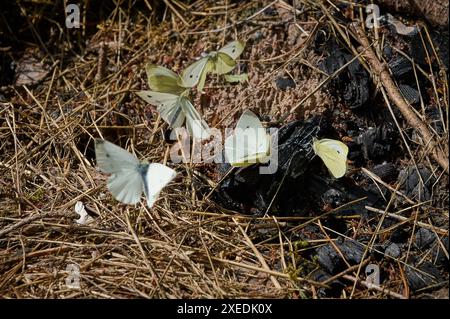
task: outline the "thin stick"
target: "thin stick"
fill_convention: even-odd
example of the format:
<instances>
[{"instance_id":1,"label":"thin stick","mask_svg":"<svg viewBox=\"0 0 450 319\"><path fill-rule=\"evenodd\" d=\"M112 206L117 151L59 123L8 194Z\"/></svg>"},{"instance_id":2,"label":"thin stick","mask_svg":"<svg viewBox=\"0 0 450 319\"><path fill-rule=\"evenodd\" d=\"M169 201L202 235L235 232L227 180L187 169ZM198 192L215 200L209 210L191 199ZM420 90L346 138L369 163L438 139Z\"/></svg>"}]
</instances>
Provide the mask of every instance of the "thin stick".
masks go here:
<instances>
[{"instance_id":1,"label":"thin stick","mask_svg":"<svg viewBox=\"0 0 450 319\"><path fill-rule=\"evenodd\" d=\"M381 287L381 286L365 281L360 280L353 276L349 275L344 275L343 278L344 278L351 281L356 285L358 283L364 286L370 290L376 290L380 292L385 293L392 297L399 299L407 299L402 295L391 291Z\"/></svg>"},{"instance_id":2,"label":"thin stick","mask_svg":"<svg viewBox=\"0 0 450 319\"><path fill-rule=\"evenodd\" d=\"M129 216L128 212L126 215L126 221L129 229L142 255L143 260L146 265L150 271L150 272L155 280L158 288L160 289L161 293L163 293L162 289L161 291L160 279L156 272L156 271L151 263L148 259L143 248L139 239L131 224L129 217Z\"/></svg>"},{"instance_id":3,"label":"thin stick","mask_svg":"<svg viewBox=\"0 0 450 319\"><path fill-rule=\"evenodd\" d=\"M445 154L443 150L439 148L439 144L434 139L428 128L411 109L404 99L390 75L389 71L385 64L381 63L376 56L369 43L369 41L360 26L353 24L354 28L356 32L358 40L363 47L364 52L365 50L364 56L372 69L373 69L374 73L379 75L381 83L390 97L401 112L409 125L417 130L422 137L425 145L429 145L432 156L441 167L441 168L445 170L448 175L449 171L449 159L447 154Z\"/></svg>"},{"instance_id":4,"label":"thin stick","mask_svg":"<svg viewBox=\"0 0 450 319\"><path fill-rule=\"evenodd\" d=\"M255 246L244 230L237 222L234 218L233 220L243 235L247 243L253 251L255 255L261 263L262 267L268 270L270 270L270 268L267 264L264 258ZM270 278L272 282L276 288L280 289L282 288L275 276L270 275Z\"/></svg>"},{"instance_id":5,"label":"thin stick","mask_svg":"<svg viewBox=\"0 0 450 319\"><path fill-rule=\"evenodd\" d=\"M16 223L4 228L5 229L0 230L0 238L4 236L10 232L18 228L34 221L40 219L44 218L52 214L52 211L48 211L43 213L32 215Z\"/></svg>"},{"instance_id":6,"label":"thin stick","mask_svg":"<svg viewBox=\"0 0 450 319\"><path fill-rule=\"evenodd\" d=\"M359 265L360 264L356 264L331 277L322 282L322 284L327 284L331 283L336 280L342 277L348 273L358 269ZM369 260L370 259L366 259L363 263L363 265L367 264Z\"/></svg>"},{"instance_id":7,"label":"thin stick","mask_svg":"<svg viewBox=\"0 0 450 319\"><path fill-rule=\"evenodd\" d=\"M429 224L417 221L416 224L421 227L436 231L436 233L438 233L441 235L448 236L449 231L441 228L439 228ZM402 216L392 213L386 213L386 215L390 217L398 220L407 222L411 220L412 219ZM369 206L365 206L366 209L370 211L375 212L382 215L386 212L383 211Z\"/></svg>"}]
</instances>

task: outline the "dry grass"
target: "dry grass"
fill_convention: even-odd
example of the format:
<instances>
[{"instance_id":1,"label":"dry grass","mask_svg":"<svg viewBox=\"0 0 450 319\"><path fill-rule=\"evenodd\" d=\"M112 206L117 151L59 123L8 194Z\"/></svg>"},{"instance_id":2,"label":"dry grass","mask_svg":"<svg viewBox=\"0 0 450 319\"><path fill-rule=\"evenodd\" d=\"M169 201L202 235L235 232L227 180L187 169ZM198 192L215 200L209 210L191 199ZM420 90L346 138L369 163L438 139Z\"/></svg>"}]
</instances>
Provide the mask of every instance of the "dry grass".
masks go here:
<instances>
[{"instance_id":1,"label":"dry grass","mask_svg":"<svg viewBox=\"0 0 450 319\"><path fill-rule=\"evenodd\" d=\"M264 38L254 46L249 45L241 59L247 63L250 83L236 86L225 85L215 78L206 85L207 104L197 95L195 100L212 127L232 124L242 109L255 108L277 120L288 114L294 104L298 112L287 119L301 118L310 112L331 107L331 99L322 86L323 75L313 66L316 58L311 54L311 39L321 26L330 22L325 11L306 1L298 1L301 9L312 11L306 20L297 20L288 12L293 8L283 1L250 1L243 4L198 0L187 6L180 1L166 0L167 7L144 1L153 10L135 9L126 2L112 10L108 19L100 24L97 31L86 38L86 49L80 54L71 46L79 33L85 34L86 30L72 31L62 29L59 44L63 53L57 54L37 42L33 47L34 53L43 56L51 67L42 83L4 88L10 99L0 105L0 297L8 298L315 298L322 284L308 279L308 274L318 267L315 261L305 258L302 254L334 240L336 232L320 223L332 211L314 218L252 218L224 211L204 196L218 181L211 165L186 164L174 166L178 173L176 180L163 191L161 198L151 210L143 204L132 207L115 202L105 187L106 176L95 168L92 139L99 136L135 151L140 158L155 162L167 162L170 145L163 140L165 125L150 106L144 104L133 92L147 88L144 67L147 62L164 65L178 72L202 52L238 36L251 43L259 31ZM406 260L393 260L389 265L389 281L383 288L366 284L360 268L370 260L368 255L358 266L352 266L335 277L347 280L346 297L361 298L409 297L404 271ZM411 239L419 222L434 230L439 240L448 235L448 223L434 227L426 216L435 212L448 219L448 210L410 200L414 219L400 220L390 231L407 223L412 224ZM416 146L409 146L420 154L420 162L429 166L438 178L435 190L440 202L448 201L448 192L438 187L448 179L444 172ZM353 238L369 234L373 236L369 246L383 233L384 229L371 229L361 223L358 217L350 218L347 223L354 225ZM278 74L292 74L301 90L280 92L273 83ZM310 239L307 245L292 234L313 223L319 226L323 237ZM73 206L81 200L95 218L93 223L82 226L73 222L78 218ZM80 289L69 289L65 282L70 273L67 267L74 264L80 267ZM264 8L285 7L285 20L261 14ZM279 36L286 24L292 25L287 42ZM388 206L382 213L400 214ZM436 91L438 102L448 93ZM404 160L413 163L416 158L412 155ZM391 201L399 192L393 188ZM418 256L425 259L428 253Z\"/></svg>"}]
</instances>

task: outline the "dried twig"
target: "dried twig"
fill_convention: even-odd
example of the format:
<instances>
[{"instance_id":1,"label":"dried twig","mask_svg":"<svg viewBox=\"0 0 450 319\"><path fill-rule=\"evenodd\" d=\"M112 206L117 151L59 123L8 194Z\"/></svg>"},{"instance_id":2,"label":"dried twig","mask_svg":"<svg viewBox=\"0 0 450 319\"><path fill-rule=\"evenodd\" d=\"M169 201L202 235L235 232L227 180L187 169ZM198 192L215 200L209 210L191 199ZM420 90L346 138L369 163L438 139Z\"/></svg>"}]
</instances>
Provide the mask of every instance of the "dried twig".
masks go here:
<instances>
[{"instance_id":1,"label":"dried twig","mask_svg":"<svg viewBox=\"0 0 450 319\"><path fill-rule=\"evenodd\" d=\"M387 66L378 59L375 53L372 49L368 39L362 29L359 25L353 24L359 42L365 52L363 54L374 73L380 77L380 81L383 86L390 97L401 112L409 125L417 130L423 138L424 146L429 148L425 153L429 151L432 156L441 167L444 170L449 174L449 160L448 156L441 147L440 143L435 139L424 122L420 120L416 114L411 109L399 91L388 70Z\"/></svg>"},{"instance_id":2,"label":"dried twig","mask_svg":"<svg viewBox=\"0 0 450 319\"><path fill-rule=\"evenodd\" d=\"M349 275L343 275L343 279L344 278L353 282L356 284L358 283L368 288L369 289L371 289L387 294L392 297L399 299L404 299L406 298L402 295L386 289L376 284L365 281L360 280L353 276Z\"/></svg>"}]
</instances>

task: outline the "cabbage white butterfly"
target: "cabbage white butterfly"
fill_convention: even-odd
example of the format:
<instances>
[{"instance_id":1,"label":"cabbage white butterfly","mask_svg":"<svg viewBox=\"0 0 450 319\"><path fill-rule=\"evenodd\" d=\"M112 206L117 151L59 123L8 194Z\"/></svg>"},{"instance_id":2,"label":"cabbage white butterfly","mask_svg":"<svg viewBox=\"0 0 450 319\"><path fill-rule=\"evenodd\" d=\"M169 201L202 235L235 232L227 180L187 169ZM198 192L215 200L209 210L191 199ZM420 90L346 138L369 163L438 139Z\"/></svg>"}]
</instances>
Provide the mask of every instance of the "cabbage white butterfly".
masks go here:
<instances>
[{"instance_id":1,"label":"cabbage white butterfly","mask_svg":"<svg viewBox=\"0 0 450 319\"><path fill-rule=\"evenodd\" d=\"M271 138L266 132L259 119L253 112L246 110L241 116L236 126L234 133L225 140L225 155L230 165L238 167L243 167L251 165L258 162L259 163L267 162L270 154L270 144Z\"/></svg>"},{"instance_id":2,"label":"cabbage white butterfly","mask_svg":"<svg viewBox=\"0 0 450 319\"><path fill-rule=\"evenodd\" d=\"M164 67L148 63L145 67L147 75L149 88L153 91L160 92L169 93L177 95L183 94L186 90L186 88L179 85L181 78L178 74Z\"/></svg>"},{"instance_id":3,"label":"cabbage white butterfly","mask_svg":"<svg viewBox=\"0 0 450 319\"><path fill-rule=\"evenodd\" d=\"M339 178L345 175L347 168L347 162L348 148L345 144L340 141L331 139L323 139L319 140L315 139L313 141L313 149L316 155L318 155L322 160L331 173L335 178Z\"/></svg>"},{"instance_id":4,"label":"cabbage white butterfly","mask_svg":"<svg viewBox=\"0 0 450 319\"><path fill-rule=\"evenodd\" d=\"M188 88L196 86L200 92L203 89L207 73L210 72L218 74L224 74L233 70L236 64L235 61L244 50L245 44L241 41L237 40L229 43L218 51L212 51L206 56L193 63L184 70L181 75L182 80L181 85Z\"/></svg>"},{"instance_id":5,"label":"cabbage white butterfly","mask_svg":"<svg viewBox=\"0 0 450 319\"><path fill-rule=\"evenodd\" d=\"M150 163L141 162L133 155L124 149L110 142L100 139L95 139L95 149L97 165L102 171L113 174L109 177L107 186L114 198L123 203L128 204L134 204L139 203L143 190L147 199L147 205L152 208L162 189L176 176L176 172L172 169L164 165L157 163Z\"/></svg>"},{"instance_id":6,"label":"cabbage white butterfly","mask_svg":"<svg viewBox=\"0 0 450 319\"><path fill-rule=\"evenodd\" d=\"M179 85L182 80L180 76L165 67L154 65L150 63L146 65L146 71L148 78L148 83L151 91L143 91L137 92L137 95L147 102L157 106L157 109L164 121L174 128L181 127L186 118L186 124L189 131L193 136L200 139L204 139L210 137L209 128L207 124L201 117L190 101L186 96L189 92L186 88Z\"/></svg>"},{"instance_id":7,"label":"cabbage white butterfly","mask_svg":"<svg viewBox=\"0 0 450 319\"><path fill-rule=\"evenodd\" d=\"M196 138L203 139L209 138L210 134L208 125L201 117L188 98L183 95L177 95L169 93L150 91L141 91L136 94L147 102L157 106L157 110L163 119L165 121L173 128L181 127L185 120L188 131Z\"/></svg>"}]
</instances>

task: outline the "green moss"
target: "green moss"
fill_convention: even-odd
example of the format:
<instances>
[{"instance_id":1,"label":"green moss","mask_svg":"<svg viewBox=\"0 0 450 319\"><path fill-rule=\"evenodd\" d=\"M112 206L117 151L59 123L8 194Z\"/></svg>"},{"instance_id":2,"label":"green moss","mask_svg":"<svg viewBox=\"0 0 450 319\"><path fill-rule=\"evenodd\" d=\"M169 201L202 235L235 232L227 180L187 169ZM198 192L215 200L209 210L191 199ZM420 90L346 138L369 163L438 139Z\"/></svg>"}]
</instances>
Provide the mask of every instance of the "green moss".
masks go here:
<instances>
[{"instance_id":1,"label":"green moss","mask_svg":"<svg viewBox=\"0 0 450 319\"><path fill-rule=\"evenodd\" d=\"M45 192L44 188L38 188L34 193L27 195L27 198L32 201L37 202L42 201L44 198Z\"/></svg>"},{"instance_id":2,"label":"green moss","mask_svg":"<svg viewBox=\"0 0 450 319\"><path fill-rule=\"evenodd\" d=\"M306 248L310 246L309 242L306 240L299 240L294 242L294 247L296 250Z\"/></svg>"}]
</instances>

